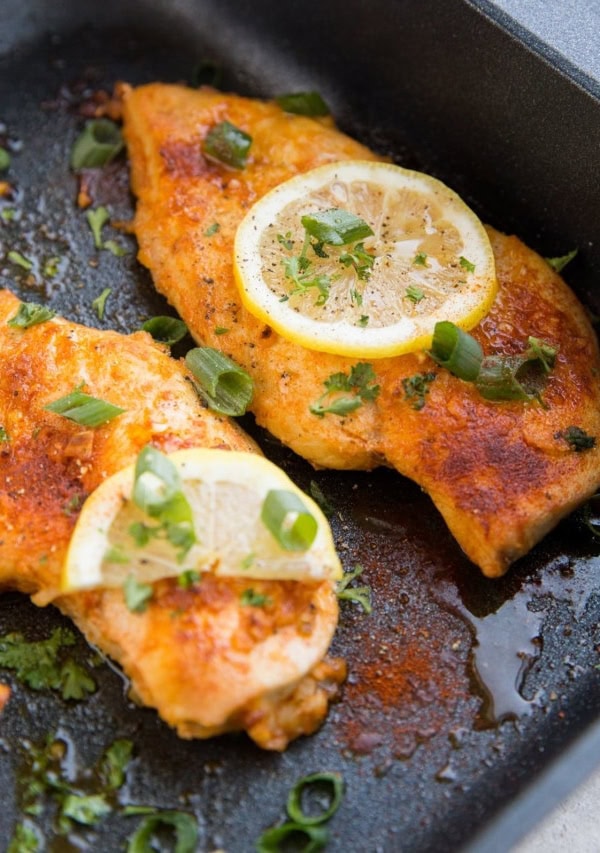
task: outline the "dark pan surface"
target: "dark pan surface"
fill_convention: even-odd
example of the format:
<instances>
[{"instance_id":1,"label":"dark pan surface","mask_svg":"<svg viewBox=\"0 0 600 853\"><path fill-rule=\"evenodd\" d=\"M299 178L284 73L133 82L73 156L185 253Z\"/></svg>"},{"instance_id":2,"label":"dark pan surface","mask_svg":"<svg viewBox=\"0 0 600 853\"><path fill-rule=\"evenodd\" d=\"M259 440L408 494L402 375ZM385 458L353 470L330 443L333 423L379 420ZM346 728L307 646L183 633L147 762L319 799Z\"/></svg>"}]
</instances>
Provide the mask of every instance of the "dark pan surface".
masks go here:
<instances>
[{"instance_id":1,"label":"dark pan surface","mask_svg":"<svg viewBox=\"0 0 600 853\"><path fill-rule=\"evenodd\" d=\"M249 851L264 828L283 818L287 792L299 777L318 770L340 770L346 783L345 801L331 823L330 851L456 851L596 717L600 692L597 664L600 645L600 550L577 513L567 520L501 581L487 582L462 555L427 497L415 485L386 470L367 474L316 472L248 421L244 425L304 489L314 480L335 508L332 525L346 569L360 562L373 589L374 611L370 617L345 602L333 650L347 657L351 672L342 697L319 734L293 744L283 756L263 753L241 735L194 743L180 740L151 711L131 705L122 676L106 664L93 669L99 690L86 701L70 704L19 685L8 672L3 679L15 685L12 697L1 718L0 785L6 804L0 815L0 840L7 842L21 813L20 777L26 762L26 741L37 743L53 732L69 745L66 775L80 775L116 737L131 737L136 750L120 800L190 810L198 817L201 850ZM56 18L54 35L33 17L34 40L0 58L0 119L15 153L10 177L19 191L10 204L21 212L18 221L0 224L0 284L28 299L43 299L70 319L123 332L138 328L142 319L167 309L135 258L133 240L118 236L132 251L125 259L94 253L90 232L75 204L76 183L68 168L68 154L92 93L117 81L190 80L194 65L206 55L229 61L227 86L259 95L315 86L325 92L347 129L408 165L431 169L460 191L498 227L516 230L546 254L561 254L576 242L565 222L589 188L567 189L562 173L554 186L519 190L518 181L527 163L516 163L499 195L496 166L486 173L486 152L458 151L453 134L442 135L443 115L415 130L416 111L403 113L375 87L372 69L356 87L357 67L335 68L335 45L328 59L317 48L309 63L306 39L321 45L318 24L328 8L341 29L344 25L335 3L320 6L313 36L300 4L290 4L289 19L275 14L267 27L267 3L250 5L223 3L221 19L208 2L190 25L181 10L170 18L159 7L136 22L134 3L121 16L109 2L96 25L71 28L67 9ZM115 812L94 830L81 829L68 841L54 833L52 802L39 823L52 850L119 850L136 822ZM30 639L45 637L64 620L51 608L39 610L22 597L9 593L0 599L0 634L19 630ZM108 169L94 193L116 219L131 214L125 162ZM476 26L526 65L535 60L465 5L456 3L454 27ZM600 258L588 250L574 268L574 285L594 305L591 283ZM12 248L38 261L31 277L5 260ZM113 288L102 323L90 303L107 287ZM45 258L60 256L59 275L49 280L41 271ZM556 91L571 110L579 105L568 101L568 83L558 79ZM555 192L563 192L565 212L547 208ZM92 655L82 639L75 652L82 663ZM515 127L511 144L524 144L525 130ZM584 103L590 121L599 121L590 101ZM356 29L363 24L358 3L354 5ZM411 101L411 80L406 78L405 105ZM383 90L393 84L381 68Z\"/></svg>"}]
</instances>

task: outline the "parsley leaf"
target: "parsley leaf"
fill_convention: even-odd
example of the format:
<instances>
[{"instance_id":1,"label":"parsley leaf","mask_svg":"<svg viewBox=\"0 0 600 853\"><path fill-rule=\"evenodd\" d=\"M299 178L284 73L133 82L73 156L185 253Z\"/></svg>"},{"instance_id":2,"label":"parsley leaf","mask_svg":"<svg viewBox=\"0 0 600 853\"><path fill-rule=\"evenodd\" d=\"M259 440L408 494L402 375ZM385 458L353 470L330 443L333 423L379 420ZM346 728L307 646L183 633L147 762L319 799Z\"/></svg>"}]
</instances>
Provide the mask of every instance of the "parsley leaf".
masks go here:
<instances>
[{"instance_id":1,"label":"parsley leaf","mask_svg":"<svg viewBox=\"0 0 600 853\"><path fill-rule=\"evenodd\" d=\"M131 612L138 613L143 613L147 609L148 603L153 594L153 585L137 582L133 574L129 574L126 579L123 585L123 589L126 605Z\"/></svg>"},{"instance_id":2,"label":"parsley leaf","mask_svg":"<svg viewBox=\"0 0 600 853\"><path fill-rule=\"evenodd\" d=\"M62 697L66 700L70 699L77 700L83 699L89 694L95 692L96 688L96 683L89 675L86 670L72 659L68 659L62 667L60 672Z\"/></svg>"},{"instance_id":3,"label":"parsley leaf","mask_svg":"<svg viewBox=\"0 0 600 853\"><path fill-rule=\"evenodd\" d=\"M407 298L415 304L417 304L426 297L423 291L420 287L413 285L409 285L406 290L405 295Z\"/></svg>"},{"instance_id":4,"label":"parsley leaf","mask_svg":"<svg viewBox=\"0 0 600 853\"><path fill-rule=\"evenodd\" d=\"M314 403L310 405L309 409L312 414L322 418L326 413L336 414L341 417L356 410L365 402L375 400L380 393L380 386L375 383L376 376L371 364L361 362L351 367L349 374L340 372L333 374L324 381L325 393ZM355 396L344 396L335 398L325 406L324 404L329 395L337 392L350 392Z\"/></svg>"},{"instance_id":5,"label":"parsley leaf","mask_svg":"<svg viewBox=\"0 0 600 853\"><path fill-rule=\"evenodd\" d=\"M35 303L25 303L21 302L16 314L7 321L7 325L13 328L17 328L26 329L30 327L44 322L54 317L56 312L42 305Z\"/></svg>"},{"instance_id":6,"label":"parsley leaf","mask_svg":"<svg viewBox=\"0 0 600 853\"><path fill-rule=\"evenodd\" d=\"M342 579L336 585L336 594L338 599L354 601L360 605L364 612L368 615L372 612L371 588L367 585L352 587L348 585L355 579L361 575L364 570L362 566L356 565L354 570L345 573Z\"/></svg>"},{"instance_id":7,"label":"parsley leaf","mask_svg":"<svg viewBox=\"0 0 600 853\"><path fill-rule=\"evenodd\" d=\"M133 742L127 739L118 739L106 750L100 764L100 772L105 782L105 786L107 790L116 790L121 787L125 779L125 773L133 751Z\"/></svg>"},{"instance_id":8,"label":"parsley leaf","mask_svg":"<svg viewBox=\"0 0 600 853\"><path fill-rule=\"evenodd\" d=\"M113 810L103 794L94 794L85 796L79 794L71 793L66 796L63 802L61 813L61 817L66 817L71 819L80 824L90 826L94 825Z\"/></svg>"},{"instance_id":9,"label":"parsley leaf","mask_svg":"<svg viewBox=\"0 0 600 853\"><path fill-rule=\"evenodd\" d=\"M240 602L242 606L249 606L258 607L269 606L271 603L271 599L269 596L256 592L251 588L250 588L243 591L240 597Z\"/></svg>"},{"instance_id":10,"label":"parsley leaf","mask_svg":"<svg viewBox=\"0 0 600 853\"><path fill-rule=\"evenodd\" d=\"M108 298L112 291L112 288L105 288L97 298L92 301L92 307L96 312L99 320L103 320L104 316L106 302Z\"/></svg>"},{"instance_id":11,"label":"parsley leaf","mask_svg":"<svg viewBox=\"0 0 600 853\"><path fill-rule=\"evenodd\" d=\"M103 226L109 221L110 215L106 207L101 206L97 208L87 211L86 215L86 219L92 232L94 243L94 247L97 249L103 249L103 243L101 233Z\"/></svg>"},{"instance_id":12,"label":"parsley leaf","mask_svg":"<svg viewBox=\"0 0 600 853\"><path fill-rule=\"evenodd\" d=\"M550 258L545 258L546 261L556 273L560 273L568 263L574 259L578 253L578 249L576 247L574 250L562 256Z\"/></svg>"},{"instance_id":13,"label":"parsley leaf","mask_svg":"<svg viewBox=\"0 0 600 853\"><path fill-rule=\"evenodd\" d=\"M578 453L592 449L596 446L596 438L588 434L581 428L577 426L570 426L563 431L556 433L555 437L564 439L570 446L571 450Z\"/></svg>"},{"instance_id":14,"label":"parsley leaf","mask_svg":"<svg viewBox=\"0 0 600 853\"><path fill-rule=\"evenodd\" d=\"M426 402L426 396L429 391L429 385L436 379L436 372L429 372L427 373L418 373L406 378L402 380L406 401L411 402L412 408L418 411L424 407Z\"/></svg>"}]
</instances>

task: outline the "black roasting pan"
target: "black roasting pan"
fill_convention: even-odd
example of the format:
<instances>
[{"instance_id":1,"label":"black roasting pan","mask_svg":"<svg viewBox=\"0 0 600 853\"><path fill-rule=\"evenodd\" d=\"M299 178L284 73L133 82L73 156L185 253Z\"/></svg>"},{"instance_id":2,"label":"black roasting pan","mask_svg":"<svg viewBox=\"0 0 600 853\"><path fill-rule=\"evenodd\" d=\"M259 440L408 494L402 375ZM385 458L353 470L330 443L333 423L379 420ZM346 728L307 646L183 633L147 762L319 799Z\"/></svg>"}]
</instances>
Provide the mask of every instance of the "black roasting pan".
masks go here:
<instances>
[{"instance_id":1,"label":"black roasting pan","mask_svg":"<svg viewBox=\"0 0 600 853\"><path fill-rule=\"evenodd\" d=\"M344 602L334 650L348 658L350 677L320 733L293 744L284 755L263 753L241 735L201 742L180 741L151 711L132 705L122 675L106 662L92 670L99 689L84 702L65 701L19 684L7 670L0 675L14 690L0 720L0 846L5 850L22 812L29 748L53 734L67 744L64 774L78 779L115 738L130 738L136 746L119 801L185 810L197 815L201 850L250 851L263 829L283 819L287 792L299 777L322 769L342 772L346 798L330 825L329 851L405 851L506 850L545 808L600 759L598 728L600 621L600 548L581 510L566 520L500 581L486 581L461 553L425 494L393 472L345 473L314 471L246 419L244 425L305 489L315 481L335 509L332 525L346 569L360 563L373 592L373 615ZM134 240L122 235L131 253L122 258L95 254L84 216L76 205L77 181L67 166L70 148L98 89L110 91L115 81L192 81L196 67L207 57L223 66L225 88L266 98L286 91L319 89L342 128L402 164L432 172L461 193L487 223L520 236L546 257L580 249L564 275L593 314L600 314L600 186L600 106L597 83L516 25L494 3L459 0L322 0L318 3L233 0L0 0L0 141L12 149L15 221L0 221L0 284L29 300L44 300L72 320L122 331L136 330L143 318L168 310L135 258ZM50 850L120 851L136 823L117 808L96 827L59 835L50 799L42 816L33 817ZM20 630L29 641L46 637L64 621L51 607L41 611L10 591L0 598L0 635ZM125 158L110 168L94 191L115 218L127 219L132 209ZM90 305L106 286L113 288L102 322ZM12 249L36 260L33 271L24 271L7 260ZM43 260L51 255L61 258L55 277L44 277ZM74 654L86 666L92 653L81 638Z\"/></svg>"}]
</instances>

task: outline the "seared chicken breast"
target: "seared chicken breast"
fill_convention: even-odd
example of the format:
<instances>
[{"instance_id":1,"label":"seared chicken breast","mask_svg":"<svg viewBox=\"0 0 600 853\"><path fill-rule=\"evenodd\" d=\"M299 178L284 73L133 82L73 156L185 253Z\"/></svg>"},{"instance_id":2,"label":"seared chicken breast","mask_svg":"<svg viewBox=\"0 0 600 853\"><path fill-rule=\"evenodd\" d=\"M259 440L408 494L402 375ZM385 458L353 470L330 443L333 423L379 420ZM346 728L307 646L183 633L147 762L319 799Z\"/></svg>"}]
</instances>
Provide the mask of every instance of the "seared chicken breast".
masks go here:
<instances>
[{"instance_id":1,"label":"seared chicken breast","mask_svg":"<svg viewBox=\"0 0 600 853\"><path fill-rule=\"evenodd\" d=\"M336 599L332 583L252 582L253 589L269 598L265 607L242 606L240 598L249 581L204 577L190 589L180 589L175 578L160 581L145 613L129 612L121 589L101 589L60 596L60 572L82 501L107 477L132 463L141 449L149 443L164 452L195 446L257 452L256 446L234 423L202 407L182 365L174 360L143 331L129 336L87 328L56 318L23 330L6 324L17 312L19 301L7 291L0 292L0 424L3 429L0 450L0 584L30 594L39 605L51 601L73 619L88 639L120 663L132 682L132 693L157 711L182 737L204 737L235 729L246 729L258 744L269 749L283 749L292 737L315 730L324 717L329 699L343 676L343 663L323 660L337 621ZM86 393L124 408L124 413L96 429L82 426L44 408L81 385Z\"/></svg>"},{"instance_id":2,"label":"seared chicken breast","mask_svg":"<svg viewBox=\"0 0 600 853\"><path fill-rule=\"evenodd\" d=\"M566 440L575 426L589 437L600 436L600 361L596 337L576 297L547 263L518 240L490 229L500 287L493 309L473 332L487 354L522 353L531 335L559 350L541 402L489 402L475 388L437 367L424 352L374 361L373 365L381 391L378 398L342 418L330 414L318 420L309 408L322 394L324 381L334 373L347 371L358 360L311 351L281 337L243 308L233 276L233 243L237 227L252 203L280 182L324 163L348 159L377 159L373 153L323 121L284 113L278 106L205 89L193 90L173 85L152 84L124 91L124 126L131 164L133 189L138 199L135 226L141 262L151 270L156 287L172 302L198 341L222 350L250 372L256 385L252 409L258 422L317 467L368 469L384 463L416 481L429 493L464 552L490 577L501 575L566 514L592 494L600 482L600 445L583 450ZM251 154L244 170L234 170L203 156L201 143L211 128L225 119L252 136ZM435 372L424 407L416 411L403 383L415 374Z\"/></svg>"}]
</instances>

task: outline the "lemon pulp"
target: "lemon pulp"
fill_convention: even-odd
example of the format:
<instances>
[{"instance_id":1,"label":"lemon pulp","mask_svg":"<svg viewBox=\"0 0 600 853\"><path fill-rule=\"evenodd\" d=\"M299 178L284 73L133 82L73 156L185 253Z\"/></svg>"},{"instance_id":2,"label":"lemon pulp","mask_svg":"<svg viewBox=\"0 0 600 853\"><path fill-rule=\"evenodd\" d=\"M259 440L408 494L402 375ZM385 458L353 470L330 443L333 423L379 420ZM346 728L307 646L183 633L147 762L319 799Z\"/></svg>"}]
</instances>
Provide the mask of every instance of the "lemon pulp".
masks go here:
<instances>
[{"instance_id":1,"label":"lemon pulp","mask_svg":"<svg viewBox=\"0 0 600 853\"><path fill-rule=\"evenodd\" d=\"M346 161L327 165L295 177L269 192L251 208L237 230L234 253L234 271L245 307L285 337L307 348L346 355L376 358L413 351L430 345L436 321L449 320L467 330L477 324L490 309L497 290L493 252L484 226L457 194L433 177L389 164L369 161ZM309 264L295 280L289 274L291 259L300 257L306 244L302 217L333 209L345 210L363 219L374 233L357 244L339 246L323 245L318 253L309 245L304 254ZM298 279L317 280L326 281L326 299L323 288L297 286ZM358 262L351 260L358 247L360 251ZM369 261L361 270L360 257Z\"/></svg>"}]
</instances>

